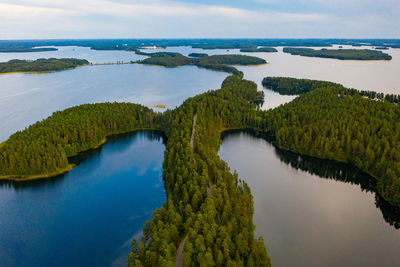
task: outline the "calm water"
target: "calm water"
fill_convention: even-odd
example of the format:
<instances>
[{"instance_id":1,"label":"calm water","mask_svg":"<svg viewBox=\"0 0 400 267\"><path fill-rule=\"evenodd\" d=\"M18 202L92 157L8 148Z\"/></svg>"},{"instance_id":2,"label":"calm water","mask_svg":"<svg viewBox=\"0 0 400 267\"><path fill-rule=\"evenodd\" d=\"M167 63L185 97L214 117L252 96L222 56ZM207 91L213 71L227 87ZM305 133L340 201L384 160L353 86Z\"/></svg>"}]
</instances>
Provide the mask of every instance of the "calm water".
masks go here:
<instances>
[{"instance_id":1,"label":"calm water","mask_svg":"<svg viewBox=\"0 0 400 267\"><path fill-rule=\"evenodd\" d=\"M187 98L211 89L219 88L223 80L229 74L202 69L192 66L172 68L138 65L88 66L66 71L41 75L25 74L16 74L0 75L0 123L3 127L0 131L0 142L8 138L10 134L22 129L50 115L55 111L80 104L109 101L127 101L150 106L157 104L165 104L169 109L178 106ZM174 51L187 55L192 52L204 52L210 54L246 54L264 58L269 64L258 66L236 66L245 73L245 78L255 81L262 90L261 80L267 76L284 76L325 80L341 83L349 87L366 90L375 90L380 92L400 94L400 76L397 72L400 68L400 49L384 50L394 58L390 61L344 61L340 60L294 56L282 52L282 47L278 47L279 53L242 53L237 49L228 50L224 49L211 50L195 49L188 47L168 47L167 49L147 50L151 52L164 51ZM25 59L32 59L54 57L70 57L83 58L96 63L104 63L120 61L126 62L144 58L131 52L121 51L103 51L91 50L85 47L58 47L58 51L31 53L0 53L0 61L7 61L14 58ZM264 89L266 100L262 109L269 109L292 100L295 96L282 96L268 89ZM360 49L369 47L356 47Z\"/></svg>"},{"instance_id":2,"label":"calm water","mask_svg":"<svg viewBox=\"0 0 400 267\"><path fill-rule=\"evenodd\" d=\"M82 154L79 158L75 158L80 164L68 173L58 178L19 183L0 182L0 266L125 266L130 247L130 241L133 236L140 237L145 220L151 219L152 211L161 205L166 199L162 176L162 166L164 146L162 137L157 132L139 132L111 137L103 147Z\"/></svg>"},{"instance_id":3,"label":"calm water","mask_svg":"<svg viewBox=\"0 0 400 267\"><path fill-rule=\"evenodd\" d=\"M80 165L61 178L25 183L1 183L0 191L0 266L60 266L94 266L125 265L131 237L140 235L145 220L151 218L151 212L165 200L161 171L164 146L159 136L142 132L135 135L112 138L103 148L83 154ZM310 265L314 266L361 265L397 266L400 262L400 234L393 225L399 226L399 212L375 195L373 182L345 166L304 158L299 162L298 157L275 149L269 142L245 134L232 134L225 138L220 151L221 156L249 183L255 197L255 219L257 235L264 236L273 264L279 266ZM80 104L110 101L123 101L150 105L160 103L172 108L178 106L187 98L211 89L218 89L227 74L190 66L171 68L137 65L111 65L107 66L86 66L71 70L40 75L26 74L0 75L0 142L8 138L10 134L50 115L55 111ZM326 80L342 83L346 86L389 93L400 93L400 49L387 50L393 57L393 61L346 61L301 57L282 53L281 47L278 53L247 53L267 60L270 64L259 66L239 66L246 78L255 81L261 90L261 79L267 76L285 76ZM60 51L32 53L0 53L0 62L16 58L23 59L75 57L87 59L93 63L126 62L143 58L131 52L119 51L96 51L80 47L59 47ZM205 50L186 47L169 47L165 51L177 51L187 55L192 52L205 52L209 54L239 54L239 50ZM264 88L266 96L265 109L274 107L291 100L294 96L281 96Z\"/></svg>"},{"instance_id":4,"label":"calm water","mask_svg":"<svg viewBox=\"0 0 400 267\"><path fill-rule=\"evenodd\" d=\"M256 236L263 236L273 266L400 266L400 209L392 207L375 193L375 181L368 176L344 164L304 157L276 149L271 143L262 138L248 132L230 132L224 137L219 153L220 157L228 163L232 170L237 170L239 177L248 183L254 196L255 212Z\"/></svg>"},{"instance_id":5,"label":"calm water","mask_svg":"<svg viewBox=\"0 0 400 267\"><path fill-rule=\"evenodd\" d=\"M13 133L49 116L56 111L80 104L111 101L138 103L149 106L159 103L165 104L167 108L175 108L188 98L212 89L218 89L227 74L222 72L210 71L192 66L186 66L178 68L166 68L133 64L126 65L86 66L71 70L40 75L34 74L16 74L0 75L0 126L0 142L5 140Z\"/></svg>"},{"instance_id":6,"label":"calm water","mask_svg":"<svg viewBox=\"0 0 400 267\"><path fill-rule=\"evenodd\" d=\"M330 81L340 83L345 86L363 90L371 90L393 94L400 94L400 49L392 49L382 51L389 54L394 58L390 61L365 61L329 59L295 56L282 52L283 47L278 47L278 53L242 53L237 49L221 49L213 50L193 49L190 47L169 47L165 50L154 50L157 51L175 51L187 55L193 52L213 54L242 54L260 57L266 60L269 64L258 66L237 66L238 69L244 72L244 77L257 83L260 89L262 88L261 82L264 77L271 76L280 76L313 79ZM282 96L270 90L264 90L266 101L262 109L268 109L290 101L295 97L291 96ZM342 48L371 49L371 47L356 47L344 46ZM337 45L332 48L337 48Z\"/></svg>"},{"instance_id":7,"label":"calm water","mask_svg":"<svg viewBox=\"0 0 400 267\"><path fill-rule=\"evenodd\" d=\"M73 58L86 59L93 63L114 63L118 61L127 62L134 61L145 58L144 56L137 55L133 52L123 51L117 51L92 50L87 47L65 46L55 47L59 50L55 51L36 52L20 53L0 53L0 62L4 62L8 61L12 59L18 59L35 60L39 58Z\"/></svg>"}]
</instances>

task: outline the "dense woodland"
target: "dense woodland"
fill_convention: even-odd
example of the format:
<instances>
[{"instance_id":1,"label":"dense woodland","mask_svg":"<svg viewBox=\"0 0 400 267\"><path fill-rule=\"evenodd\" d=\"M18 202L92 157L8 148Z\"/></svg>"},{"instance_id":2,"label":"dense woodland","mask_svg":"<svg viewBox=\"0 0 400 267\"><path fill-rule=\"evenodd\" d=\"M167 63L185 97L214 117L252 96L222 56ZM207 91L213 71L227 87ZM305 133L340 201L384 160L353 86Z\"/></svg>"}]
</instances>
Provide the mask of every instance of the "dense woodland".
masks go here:
<instances>
[{"instance_id":1,"label":"dense woodland","mask_svg":"<svg viewBox=\"0 0 400 267\"><path fill-rule=\"evenodd\" d=\"M186 65L194 65L199 67L208 69L213 70L227 72L235 75L239 75L242 73L234 67L227 65L254 65L265 64L266 60L256 57L241 55L219 55L195 57L191 57L191 58L184 56L180 53L168 52L144 53L139 51L138 54L143 55L150 56L143 60L137 62L141 64L155 65L167 67L176 67Z\"/></svg>"},{"instance_id":2,"label":"dense woodland","mask_svg":"<svg viewBox=\"0 0 400 267\"><path fill-rule=\"evenodd\" d=\"M260 99L262 93L257 91L257 84L242 79L242 75L234 75L225 79L220 90L210 91L186 100L179 108L160 114L140 105L120 103L88 104L57 112L48 118L12 135L8 140L0 145L0 174L3 178L24 177L35 175L48 176L69 167L68 157L101 144L107 135L142 129L155 129L163 131L168 139L164 156L163 175L168 201L153 213L152 220L147 222L144 231L144 237L140 240L133 239L127 266L173 266L179 244L184 244L182 259L184 266L269 266L270 262L262 238L254 240L253 202L250 190L246 183L240 180L217 155L221 132L230 129L253 129L273 134L277 147L305 155L349 163L377 178L377 191L393 205L400 206L400 110L397 104L386 101L376 101L364 96L359 92L333 83L308 80L299 81L276 78L268 83L287 93L300 93L299 97L289 103L272 110L261 111L254 102ZM196 117L195 134L191 131ZM221 62L227 62L226 57L220 57ZM181 58L177 55L166 57ZM211 65L218 61L214 58Z\"/></svg>"},{"instance_id":3,"label":"dense woodland","mask_svg":"<svg viewBox=\"0 0 400 267\"><path fill-rule=\"evenodd\" d=\"M54 172L68 165L68 156L97 145L109 134L117 133L139 129L160 129L167 135L167 141L163 166L163 174L167 196L167 201L161 208L154 211L152 220L146 223L144 230L144 237L139 241L133 240L127 266L174 266L175 253L180 243L185 240L182 258L184 266L271 266L262 238L254 240L253 207L253 199L248 185L239 180L236 174L232 174L226 163L220 160L217 154L221 131L230 128L242 128L251 122L251 115L257 107L251 103L262 95L255 83L244 80L239 76L230 76L224 82L220 90L208 92L187 100L177 109L159 115L140 105L121 103L89 104L54 113L51 117L11 136L0 148L1 174L23 175ZM197 118L192 146L191 139L195 113Z\"/></svg>"},{"instance_id":4,"label":"dense woodland","mask_svg":"<svg viewBox=\"0 0 400 267\"><path fill-rule=\"evenodd\" d=\"M52 58L47 59L38 59L33 61L23 60L19 60L15 59L4 63L0 63L0 73L23 72L39 72L58 71L76 68L76 67L89 64L88 60L69 58L58 59Z\"/></svg>"},{"instance_id":5,"label":"dense woodland","mask_svg":"<svg viewBox=\"0 0 400 267\"><path fill-rule=\"evenodd\" d=\"M205 53L191 53L187 56L192 57L196 57L200 58L201 57L205 57L209 55Z\"/></svg>"},{"instance_id":6,"label":"dense woodland","mask_svg":"<svg viewBox=\"0 0 400 267\"><path fill-rule=\"evenodd\" d=\"M102 143L107 135L142 129L155 129L155 123L158 115L148 108L140 105L120 103L103 103L101 104L87 104L67 109L63 111L53 113L51 117L36 123L24 130L14 134L5 142L0 145L0 177L14 177L27 178L38 175L45 176L64 171L69 167L68 157L75 155L79 152L92 148Z\"/></svg>"},{"instance_id":7,"label":"dense woodland","mask_svg":"<svg viewBox=\"0 0 400 267\"><path fill-rule=\"evenodd\" d=\"M208 92L187 100L178 109L164 113L164 129L168 138L163 164L165 185L168 201L162 207L154 212L152 221L147 223L144 232L144 238L138 243L133 239L132 251L129 256L128 266L174 266L175 251L184 239L183 266L269 266L270 264L262 239L254 239L254 226L252 222L253 202L249 187L245 183L238 180L237 175L231 173L226 163L220 160L217 154L221 129L243 127L249 119L247 115L255 109L255 105L248 102L260 96L255 83L243 80L237 76L231 76L225 80L221 90ZM190 142L195 114L197 113L193 149Z\"/></svg>"},{"instance_id":8,"label":"dense woodland","mask_svg":"<svg viewBox=\"0 0 400 267\"><path fill-rule=\"evenodd\" d=\"M297 55L311 57L331 58L343 60L390 60L393 58L388 54L384 53L380 51L365 49L323 49L317 50L310 48L298 48L284 47L283 52L292 54L293 55Z\"/></svg>"},{"instance_id":9,"label":"dense woodland","mask_svg":"<svg viewBox=\"0 0 400 267\"><path fill-rule=\"evenodd\" d=\"M344 88L341 84L325 81L305 79L300 79L285 77L265 77L262 82L262 85L267 88L283 95L296 95L303 94L315 89L323 87L340 87ZM356 90L358 89L347 88L347 94L352 95L360 95L375 100L383 100L388 101L391 103L396 103L396 104L400 102L400 95L379 93L374 91Z\"/></svg>"},{"instance_id":10,"label":"dense woodland","mask_svg":"<svg viewBox=\"0 0 400 267\"><path fill-rule=\"evenodd\" d=\"M244 48L240 49L240 52L269 52L267 53L272 52L277 52L277 49L276 49L272 47L262 47L258 48L256 47L254 48Z\"/></svg>"},{"instance_id":11,"label":"dense woodland","mask_svg":"<svg viewBox=\"0 0 400 267\"><path fill-rule=\"evenodd\" d=\"M291 102L270 111L259 112L252 126L270 132L275 136L278 147L298 153L315 157L334 160L349 163L370 174L378 180L377 187L379 193L393 205L400 206L400 110L397 104L393 104L389 101L377 101L361 95L357 90L352 90L333 84L324 87L318 88L301 95ZM302 85L305 83L296 83Z\"/></svg>"},{"instance_id":12,"label":"dense woodland","mask_svg":"<svg viewBox=\"0 0 400 267\"><path fill-rule=\"evenodd\" d=\"M57 48L47 47L40 48L28 47L20 47L17 46L13 47L9 47L11 48L5 47L0 47L0 53L19 53L36 52L42 52L55 51L59 50Z\"/></svg>"}]
</instances>

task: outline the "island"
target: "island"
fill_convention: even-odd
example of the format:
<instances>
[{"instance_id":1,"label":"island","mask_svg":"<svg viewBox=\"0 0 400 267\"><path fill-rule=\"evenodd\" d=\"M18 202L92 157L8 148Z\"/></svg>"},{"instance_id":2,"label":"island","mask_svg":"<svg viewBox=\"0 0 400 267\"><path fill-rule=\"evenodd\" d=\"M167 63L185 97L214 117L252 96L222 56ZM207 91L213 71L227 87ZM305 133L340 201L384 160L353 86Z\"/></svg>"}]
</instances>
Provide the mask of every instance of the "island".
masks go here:
<instances>
[{"instance_id":1,"label":"island","mask_svg":"<svg viewBox=\"0 0 400 267\"><path fill-rule=\"evenodd\" d=\"M77 39L73 40L63 39L52 39L50 40L0 40L0 52L29 52L52 51L57 48L48 46L72 46L89 47L95 50L111 50L134 51L138 49L149 47L154 48L154 47L161 48L181 46L189 46L193 48L210 49L255 49L258 47L276 47L280 46L289 47L330 47L333 45L343 45L381 47L400 48L400 40L396 39Z\"/></svg>"},{"instance_id":2,"label":"island","mask_svg":"<svg viewBox=\"0 0 400 267\"><path fill-rule=\"evenodd\" d=\"M345 87L340 84L332 82L316 80L304 79L300 79L285 77L265 77L262 81L262 85L266 88L274 91L279 93L283 95L298 95L306 93L313 90L317 88L326 87L340 87L345 88ZM398 104L400 101L400 95L379 93L374 91L359 90L351 88L346 88L348 94L354 95L357 94L364 97L367 97L373 100L385 100L391 103Z\"/></svg>"},{"instance_id":3,"label":"island","mask_svg":"<svg viewBox=\"0 0 400 267\"><path fill-rule=\"evenodd\" d=\"M268 53L273 52L277 52L277 49L276 49L272 47L262 47L258 48L256 47L254 48L244 48L240 49L240 52L266 52Z\"/></svg>"},{"instance_id":4,"label":"island","mask_svg":"<svg viewBox=\"0 0 400 267\"><path fill-rule=\"evenodd\" d=\"M19 53L38 52L43 52L56 51L59 49L52 47L41 47L37 48L33 47L22 47L16 46L18 47L0 47L0 53Z\"/></svg>"},{"instance_id":5,"label":"island","mask_svg":"<svg viewBox=\"0 0 400 267\"><path fill-rule=\"evenodd\" d=\"M89 64L87 60L82 59L66 58L58 59L52 58L47 59L38 59L33 61L25 60L20 60L16 59L8 61L9 62L0 63L0 73L4 74L7 73L13 73L17 72L24 73L39 73L59 71L70 69Z\"/></svg>"},{"instance_id":6,"label":"island","mask_svg":"<svg viewBox=\"0 0 400 267\"><path fill-rule=\"evenodd\" d=\"M179 53L171 52L165 52L147 53L138 51L135 53L142 55L149 56L146 59L135 62L141 64L154 65L168 67L175 67L187 65L194 65L203 68L219 71L227 72L238 76L241 72L235 68L228 65L255 65L266 64L267 62L263 59L256 57L249 56L243 55L221 55L205 56L197 58L190 58L183 55Z\"/></svg>"},{"instance_id":7,"label":"island","mask_svg":"<svg viewBox=\"0 0 400 267\"><path fill-rule=\"evenodd\" d=\"M317 50L310 48L301 48L285 47L282 52L289 53L292 55L297 55L309 57L331 58L343 60L390 60L393 58L389 54L374 50L364 49L328 49L324 48L319 50Z\"/></svg>"},{"instance_id":8,"label":"island","mask_svg":"<svg viewBox=\"0 0 400 267\"><path fill-rule=\"evenodd\" d=\"M196 58L205 57L209 55L205 53L204 53L191 53L187 56L192 57L198 57Z\"/></svg>"}]
</instances>

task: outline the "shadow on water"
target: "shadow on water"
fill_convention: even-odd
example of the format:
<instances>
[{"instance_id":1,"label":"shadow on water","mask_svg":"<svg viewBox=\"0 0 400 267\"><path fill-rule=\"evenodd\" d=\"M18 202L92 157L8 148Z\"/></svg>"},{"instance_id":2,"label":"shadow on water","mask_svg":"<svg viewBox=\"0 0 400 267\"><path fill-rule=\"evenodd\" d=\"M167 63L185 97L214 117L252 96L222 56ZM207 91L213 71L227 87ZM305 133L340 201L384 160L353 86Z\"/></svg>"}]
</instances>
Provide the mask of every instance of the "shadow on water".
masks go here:
<instances>
[{"instance_id":1,"label":"shadow on water","mask_svg":"<svg viewBox=\"0 0 400 267\"><path fill-rule=\"evenodd\" d=\"M279 149L275 147L275 154L281 161L295 169L300 170L319 177L347 183L359 185L362 191L371 192L375 194L375 206L380 209L386 222L397 229L400 229L400 208L392 205L382 198L376 189L376 179L354 167L348 164L343 163L330 160L326 160L297 154L287 151ZM268 134L251 130L232 130L230 131L226 131L221 134L221 138L223 139L227 136L233 134L245 133L257 138L261 138L272 144L274 143L274 137Z\"/></svg>"},{"instance_id":2,"label":"shadow on water","mask_svg":"<svg viewBox=\"0 0 400 267\"><path fill-rule=\"evenodd\" d=\"M32 190L36 187L41 188L47 187L48 188L56 186L62 183L68 174L68 172L49 178L24 181L20 181L0 180L0 187L12 188L17 191L20 190L28 189ZM112 144L118 142L128 142L134 138L138 134L146 133L146 138L151 141L162 141L163 145L166 145L167 138L163 132L155 130L144 130L142 131L138 131L119 134L108 136L106 144ZM104 147L104 144L99 147L94 149L90 149L82 152L75 156L69 157L68 160L71 164L79 165L90 159L100 155Z\"/></svg>"}]
</instances>

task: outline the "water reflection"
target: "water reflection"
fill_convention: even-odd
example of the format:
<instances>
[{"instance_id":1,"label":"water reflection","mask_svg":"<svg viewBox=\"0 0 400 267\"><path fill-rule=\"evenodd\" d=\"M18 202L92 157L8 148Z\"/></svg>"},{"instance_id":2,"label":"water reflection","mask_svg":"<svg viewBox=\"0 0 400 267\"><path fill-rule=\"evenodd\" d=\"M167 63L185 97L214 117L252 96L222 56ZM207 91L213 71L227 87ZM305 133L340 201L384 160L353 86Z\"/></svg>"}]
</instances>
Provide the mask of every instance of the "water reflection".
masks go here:
<instances>
[{"instance_id":1,"label":"water reflection","mask_svg":"<svg viewBox=\"0 0 400 267\"><path fill-rule=\"evenodd\" d=\"M398 229L400 229L400 208L392 205L382 198L376 189L376 179L352 166L348 164L343 163L330 160L326 160L297 154L287 151L279 149L275 147L275 154L281 161L295 169L304 171L310 174L319 176L321 178L330 179L347 183L359 185L362 191L371 192L375 193L375 206L380 209L386 222ZM274 140L273 137L265 133L257 132L250 130L234 130L232 131L227 131L222 134L222 139L228 135L235 134L245 133L253 137L261 138L272 144Z\"/></svg>"},{"instance_id":2,"label":"water reflection","mask_svg":"<svg viewBox=\"0 0 400 267\"><path fill-rule=\"evenodd\" d=\"M32 189L36 187L40 187L40 191L44 187L50 188L57 185L63 181L68 174L68 172L54 177L48 178L40 179L24 181L18 181L0 180L0 188L11 188L17 191L25 189ZM145 134L147 139L151 141L162 143L165 147L167 138L162 131L148 130L150 131L138 131L112 135L107 137L107 144L110 145L123 142L126 143L128 142L137 135ZM90 160L101 155L104 146L103 145L97 148L84 151L75 156L68 158L69 162L76 165L83 164L85 161ZM127 149L129 148L127 145Z\"/></svg>"},{"instance_id":3,"label":"water reflection","mask_svg":"<svg viewBox=\"0 0 400 267\"><path fill-rule=\"evenodd\" d=\"M223 133L223 141L219 150L219 156L228 163L232 170L236 170L240 178L248 182L254 197L254 222L256 226L255 235L263 237L274 267L275 266L398 266L400 259L399 250L400 246L399 209L390 205L377 194L375 188L376 183L373 178L346 164L298 155L277 149L273 144L272 138L264 134L245 131L232 131ZM368 258L364 255L375 255Z\"/></svg>"},{"instance_id":4,"label":"water reflection","mask_svg":"<svg viewBox=\"0 0 400 267\"><path fill-rule=\"evenodd\" d=\"M146 220L150 220L153 209L161 206L166 197L162 177L162 164L165 139L161 132L153 131L139 131L109 137L108 142L99 148L86 151L69 160L79 164L69 172L54 178L20 182L0 181L0 266L124 266L130 249L130 238L140 234Z\"/></svg>"}]
</instances>

